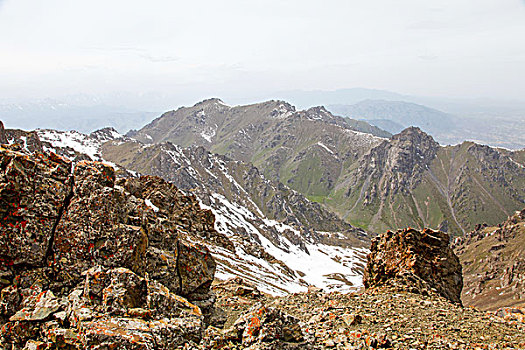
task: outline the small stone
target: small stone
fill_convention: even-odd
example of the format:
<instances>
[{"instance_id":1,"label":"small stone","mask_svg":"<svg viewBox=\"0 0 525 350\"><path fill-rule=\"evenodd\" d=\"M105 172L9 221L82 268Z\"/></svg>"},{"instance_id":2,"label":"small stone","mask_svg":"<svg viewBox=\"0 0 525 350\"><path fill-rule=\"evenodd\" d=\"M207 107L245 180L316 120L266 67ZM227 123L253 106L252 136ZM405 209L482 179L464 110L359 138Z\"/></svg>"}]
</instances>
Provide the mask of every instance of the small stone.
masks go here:
<instances>
[{"instance_id":1,"label":"small stone","mask_svg":"<svg viewBox=\"0 0 525 350\"><path fill-rule=\"evenodd\" d=\"M340 317L344 320L343 321L348 325L346 326L352 326L356 325L361 324L363 319L361 315L357 314L345 314Z\"/></svg>"}]
</instances>

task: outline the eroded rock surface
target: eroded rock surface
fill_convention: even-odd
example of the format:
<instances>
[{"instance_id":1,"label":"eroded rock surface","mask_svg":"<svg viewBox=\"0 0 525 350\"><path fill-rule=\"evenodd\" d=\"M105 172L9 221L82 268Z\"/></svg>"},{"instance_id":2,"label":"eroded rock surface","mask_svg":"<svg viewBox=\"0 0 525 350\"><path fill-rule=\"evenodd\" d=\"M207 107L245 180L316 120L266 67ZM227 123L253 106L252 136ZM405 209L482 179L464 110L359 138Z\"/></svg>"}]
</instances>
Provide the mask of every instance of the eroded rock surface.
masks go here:
<instances>
[{"instance_id":1,"label":"eroded rock surface","mask_svg":"<svg viewBox=\"0 0 525 350\"><path fill-rule=\"evenodd\" d=\"M462 294L464 304L486 310L494 311L501 307L510 308L525 307L525 209L516 212L505 221L496 226L490 226L486 224L480 224L472 231L454 241L454 249L464 267L464 273L465 287Z\"/></svg>"},{"instance_id":2,"label":"eroded rock surface","mask_svg":"<svg viewBox=\"0 0 525 350\"><path fill-rule=\"evenodd\" d=\"M365 288L380 288L386 286L392 286L420 293L436 293L455 303L461 304L461 292L463 285L462 268L458 258L449 246L450 237L447 233L426 229L421 231L409 228L395 232L389 231L372 240L371 252L368 256L368 261L363 280Z\"/></svg>"},{"instance_id":3,"label":"eroded rock surface","mask_svg":"<svg viewBox=\"0 0 525 350\"><path fill-rule=\"evenodd\" d=\"M194 197L185 195L159 177L151 177L116 181L114 169L102 163L83 161L73 163L52 153L22 153L19 147L3 146L0 150L0 349L87 349L172 349L200 342L207 321L214 310L215 295L210 290L216 265L207 248L191 242L194 236L223 239L213 228L214 220L210 212L202 210Z\"/></svg>"}]
</instances>

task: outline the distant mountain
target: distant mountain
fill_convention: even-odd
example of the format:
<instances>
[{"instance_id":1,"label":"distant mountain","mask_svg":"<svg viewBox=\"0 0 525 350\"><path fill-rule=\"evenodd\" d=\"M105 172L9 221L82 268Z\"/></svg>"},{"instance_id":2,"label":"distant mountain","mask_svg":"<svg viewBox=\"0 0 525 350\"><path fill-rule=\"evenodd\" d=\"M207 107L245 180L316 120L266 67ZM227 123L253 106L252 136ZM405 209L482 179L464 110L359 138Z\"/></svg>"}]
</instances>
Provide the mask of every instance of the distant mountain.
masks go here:
<instances>
[{"instance_id":1,"label":"distant mountain","mask_svg":"<svg viewBox=\"0 0 525 350\"><path fill-rule=\"evenodd\" d=\"M131 129L137 128L142 126L154 118L157 113L133 110L126 108L103 105L74 105L52 100L45 100L41 101L26 103L6 103L0 104L0 117L8 128L17 128L25 130L30 130L38 128L44 128L62 130L75 130L80 132L87 133L103 127L112 127L124 133Z\"/></svg>"},{"instance_id":2,"label":"distant mountain","mask_svg":"<svg viewBox=\"0 0 525 350\"><path fill-rule=\"evenodd\" d=\"M266 178L277 180L311 199L322 203L352 224L377 232L409 226L441 228L457 235L470 230L480 221L485 220L494 224L502 220L525 203L525 172L522 157L523 151L511 152L467 142L451 147L442 147L433 138L417 128L410 128L389 139L353 130L346 119L335 116L321 106L298 112L294 107L282 101L270 101L253 105L230 107L216 99L201 102L193 106L166 113L130 136L149 144L168 141L182 146L199 145L215 153L226 155L232 159L253 163Z\"/></svg>"},{"instance_id":3,"label":"distant mountain","mask_svg":"<svg viewBox=\"0 0 525 350\"><path fill-rule=\"evenodd\" d=\"M507 148L516 149L525 148L525 111L521 117L504 117L500 115L491 116L485 115L454 115L418 104L401 101L375 100L366 100L352 105L332 105L327 108L334 113L350 118L364 120L373 125L393 133L399 133L402 129L412 126L416 126L429 133L441 144L457 144L467 140Z\"/></svg>"},{"instance_id":4,"label":"distant mountain","mask_svg":"<svg viewBox=\"0 0 525 350\"><path fill-rule=\"evenodd\" d=\"M399 101L373 100L366 100L353 105L333 105L328 107L329 110L337 114L343 115L350 118L366 120L373 124L372 120L388 120L403 128L414 126L420 127L424 131L433 135L448 131L455 128L455 121L453 116L443 112L417 104ZM399 132L399 127L392 130L386 130L394 133Z\"/></svg>"},{"instance_id":5,"label":"distant mountain","mask_svg":"<svg viewBox=\"0 0 525 350\"><path fill-rule=\"evenodd\" d=\"M504 117L523 116L525 111L525 100L498 99L492 98L465 98L411 95L398 93L386 90L363 88L344 88L346 89L328 90L297 90L276 92L272 94L271 98L277 98L285 100L302 108L308 108L319 105L351 105L366 100L403 101L423 105L452 114L472 117L482 115L496 117ZM261 96L257 99L261 100Z\"/></svg>"},{"instance_id":6,"label":"distant mountain","mask_svg":"<svg viewBox=\"0 0 525 350\"><path fill-rule=\"evenodd\" d=\"M306 91L301 90L277 92L274 95L281 99L288 101L300 107L306 109L314 106L325 105L334 105L341 104L348 105L371 99L376 100L395 100L393 101L405 100L408 96L393 92L384 90L363 88L348 88L329 91L320 90Z\"/></svg>"},{"instance_id":7,"label":"distant mountain","mask_svg":"<svg viewBox=\"0 0 525 350\"><path fill-rule=\"evenodd\" d=\"M367 122L375 126L387 131L393 134L396 134L407 128L402 125L391 120L385 119L371 119Z\"/></svg>"}]
</instances>

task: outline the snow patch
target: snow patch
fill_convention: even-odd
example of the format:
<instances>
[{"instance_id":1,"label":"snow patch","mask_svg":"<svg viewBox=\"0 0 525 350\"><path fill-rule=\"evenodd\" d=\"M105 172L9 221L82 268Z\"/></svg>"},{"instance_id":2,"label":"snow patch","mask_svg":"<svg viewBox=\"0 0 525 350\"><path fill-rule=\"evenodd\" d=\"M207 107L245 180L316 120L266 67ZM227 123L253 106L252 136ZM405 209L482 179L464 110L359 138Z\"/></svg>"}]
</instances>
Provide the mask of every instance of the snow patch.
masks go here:
<instances>
[{"instance_id":1,"label":"snow patch","mask_svg":"<svg viewBox=\"0 0 525 350\"><path fill-rule=\"evenodd\" d=\"M205 130L200 133L201 137L202 137L207 141L211 143L212 138L216 135L216 130L212 129L208 130Z\"/></svg>"},{"instance_id":2,"label":"snow patch","mask_svg":"<svg viewBox=\"0 0 525 350\"><path fill-rule=\"evenodd\" d=\"M282 235L278 237L279 245L275 244L263 235L255 225L250 222L257 219L256 215L246 208L230 201L222 195L214 193L210 196L212 204L208 206L200 202L201 209L210 209L216 217L215 228L218 232L226 234L235 242L235 235L239 232L246 232L250 235L255 235L266 252L282 262L295 271L300 271L304 276L297 272L292 276L283 273L279 264L271 264L266 260L247 253L243 248L243 244L236 244L235 255L218 252L215 248L209 247L218 263L216 278L225 279L235 276L241 276L255 283L261 290L274 295L281 295L287 292L298 292L306 290L306 285L301 280L329 291L354 291L362 287L362 278L360 270L364 258L369 250L362 248L347 248L325 245L306 244L308 252L295 245ZM263 217L262 221L266 226L275 228L280 234L288 230L301 234L298 230L289 225Z\"/></svg>"},{"instance_id":3,"label":"snow patch","mask_svg":"<svg viewBox=\"0 0 525 350\"><path fill-rule=\"evenodd\" d=\"M159 208L152 203L149 199L145 199L145 204L149 207L155 212L158 212L159 210Z\"/></svg>"},{"instance_id":4,"label":"snow patch","mask_svg":"<svg viewBox=\"0 0 525 350\"><path fill-rule=\"evenodd\" d=\"M55 147L72 148L74 151L88 155L92 160L99 161L103 161L103 160L100 154L100 149L101 143L98 141L84 134L74 131L68 131L64 132L52 130L37 130L37 134L42 141L46 141L50 143Z\"/></svg>"},{"instance_id":5,"label":"snow patch","mask_svg":"<svg viewBox=\"0 0 525 350\"><path fill-rule=\"evenodd\" d=\"M335 155L335 154L332 150L322 143L321 142L317 142L317 145L323 148L330 153L330 154Z\"/></svg>"}]
</instances>

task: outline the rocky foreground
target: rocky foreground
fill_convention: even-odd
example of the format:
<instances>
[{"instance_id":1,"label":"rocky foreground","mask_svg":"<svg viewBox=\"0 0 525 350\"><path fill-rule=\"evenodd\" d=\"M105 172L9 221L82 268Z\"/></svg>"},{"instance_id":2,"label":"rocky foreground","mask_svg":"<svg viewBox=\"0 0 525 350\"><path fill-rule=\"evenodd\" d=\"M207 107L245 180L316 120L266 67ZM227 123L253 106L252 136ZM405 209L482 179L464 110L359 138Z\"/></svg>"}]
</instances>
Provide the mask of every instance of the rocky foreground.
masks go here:
<instances>
[{"instance_id":1,"label":"rocky foreground","mask_svg":"<svg viewBox=\"0 0 525 350\"><path fill-rule=\"evenodd\" d=\"M388 232L373 240L364 279L367 289L364 293L356 294L325 293L317 288L312 288L306 293L293 294L280 298L273 298L263 295L240 279L219 283L212 287L218 295L217 305L229 315L225 330L208 328L204 343L210 347L233 349L248 347L255 349L322 349L326 348L343 349L366 349L389 348L416 349L525 349L525 325L518 315L522 314L489 313L461 305L462 269L458 259L448 245L449 237L446 233L430 230L405 229L394 232Z\"/></svg>"},{"instance_id":2,"label":"rocky foreground","mask_svg":"<svg viewBox=\"0 0 525 350\"><path fill-rule=\"evenodd\" d=\"M1 146L0 151L0 350L86 349L325 349L403 348L412 349L508 349L525 348L524 326L521 322L461 306L460 297L462 282L461 264L448 245L449 236L438 231L409 229L386 233L373 241L364 280L367 290L361 294L326 293L313 287L307 292L276 298L266 295L239 279L213 283L216 264L208 250L199 242L208 241L223 246L229 244L228 238L215 231L213 214L201 208L195 197L185 195L171 184L157 177L116 179L113 168L101 163L84 161L73 163L51 153L24 154L18 146Z\"/></svg>"},{"instance_id":3,"label":"rocky foreground","mask_svg":"<svg viewBox=\"0 0 525 350\"><path fill-rule=\"evenodd\" d=\"M509 320L469 307L463 307L437 295L425 295L388 288L357 294L325 293L314 288L306 293L293 294L280 298L273 298L262 295L239 280L233 280L214 285L218 297L216 305L232 316L228 321L226 330L219 330L212 327L208 328L206 342L209 348L240 349L249 347L253 349L366 349L388 348L411 349L525 349L525 324L517 321Z\"/></svg>"},{"instance_id":4,"label":"rocky foreground","mask_svg":"<svg viewBox=\"0 0 525 350\"><path fill-rule=\"evenodd\" d=\"M194 197L184 195L170 184L156 177L116 180L113 168L102 163L81 161L75 164L51 153L25 154L15 147L6 147L0 149L0 349L171 349L200 342L206 324L213 323L215 297L210 290L216 265L208 249L192 242L200 236L210 240L222 238L213 228L213 215L208 211L202 210Z\"/></svg>"}]
</instances>

